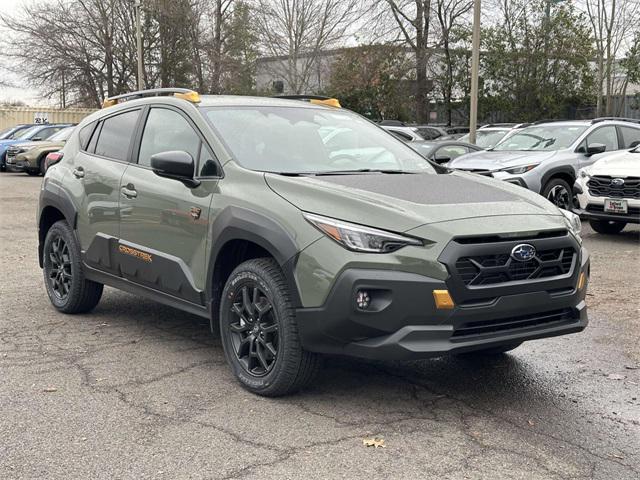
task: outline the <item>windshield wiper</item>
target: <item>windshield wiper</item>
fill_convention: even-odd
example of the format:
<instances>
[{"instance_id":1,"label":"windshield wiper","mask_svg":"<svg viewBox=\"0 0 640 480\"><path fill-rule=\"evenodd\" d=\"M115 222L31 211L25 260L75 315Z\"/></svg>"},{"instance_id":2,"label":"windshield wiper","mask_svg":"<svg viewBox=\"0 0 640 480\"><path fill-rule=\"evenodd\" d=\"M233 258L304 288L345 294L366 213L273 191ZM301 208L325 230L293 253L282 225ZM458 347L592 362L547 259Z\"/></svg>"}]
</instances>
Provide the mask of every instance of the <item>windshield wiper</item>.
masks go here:
<instances>
[{"instance_id":1,"label":"windshield wiper","mask_svg":"<svg viewBox=\"0 0 640 480\"><path fill-rule=\"evenodd\" d=\"M361 168L363 169L341 170L329 171L325 171L315 172L315 176L322 176L347 174L370 173L398 174L412 174L416 173L402 170L386 169L381 169Z\"/></svg>"}]
</instances>

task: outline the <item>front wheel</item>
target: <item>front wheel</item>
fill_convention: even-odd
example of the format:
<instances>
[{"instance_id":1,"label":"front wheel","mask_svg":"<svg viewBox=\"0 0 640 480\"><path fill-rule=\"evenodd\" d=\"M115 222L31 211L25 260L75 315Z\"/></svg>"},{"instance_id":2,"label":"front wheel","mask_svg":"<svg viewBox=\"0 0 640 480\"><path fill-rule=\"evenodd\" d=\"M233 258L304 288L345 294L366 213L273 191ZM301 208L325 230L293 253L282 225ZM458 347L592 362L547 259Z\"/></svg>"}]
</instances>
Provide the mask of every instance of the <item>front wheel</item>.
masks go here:
<instances>
[{"instance_id":1,"label":"front wheel","mask_svg":"<svg viewBox=\"0 0 640 480\"><path fill-rule=\"evenodd\" d=\"M62 220L55 223L48 231L45 239L43 251L43 270L46 289L51 302L55 308L64 313L83 313L91 310L99 303L103 290L103 285L92 281L85 278L80 253L80 249L72 230L66 222Z\"/></svg>"},{"instance_id":2,"label":"front wheel","mask_svg":"<svg viewBox=\"0 0 640 480\"><path fill-rule=\"evenodd\" d=\"M236 378L244 388L258 395L273 397L293 393L310 383L319 368L320 360L318 355L304 350L299 339L294 309L291 303L286 280L280 268L273 259L260 258L246 261L236 268L229 277L223 290L220 308L220 332L226 358Z\"/></svg>"},{"instance_id":3,"label":"front wheel","mask_svg":"<svg viewBox=\"0 0 640 480\"><path fill-rule=\"evenodd\" d=\"M559 178L554 178L547 183L544 188L542 194L545 198L558 207L566 210L571 211L573 206L573 194L571 188L567 182Z\"/></svg>"},{"instance_id":4,"label":"front wheel","mask_svg":"<svg viewBox=\"0 0 640 480\"><path fill-rule=\"evenodd\" d=\"M588 221L595 232L602 234L617 234L621 232L626 226L626 222L613 221L603 220L597 220L593 219Z\"/></svg>"}]
</instances>

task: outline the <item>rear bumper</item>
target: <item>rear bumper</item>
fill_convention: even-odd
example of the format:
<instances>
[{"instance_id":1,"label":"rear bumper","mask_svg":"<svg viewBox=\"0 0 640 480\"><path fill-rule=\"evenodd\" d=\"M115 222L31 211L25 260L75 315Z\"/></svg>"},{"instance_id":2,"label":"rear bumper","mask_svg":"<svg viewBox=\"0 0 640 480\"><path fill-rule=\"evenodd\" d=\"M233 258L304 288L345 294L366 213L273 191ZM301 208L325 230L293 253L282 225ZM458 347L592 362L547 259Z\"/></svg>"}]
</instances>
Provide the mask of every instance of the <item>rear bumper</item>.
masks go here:
<instances>
[{"instance_id":1,"label":"rear bumper","mask_svg":"<svg viewBox=\"0 0 640 480\"><path fill-rule=\"evenodd\" d=\"M377 270L347 270L340 275L324 305L318 308L304 308L297 311L298 328L304 348L311 351L374 359L407 360L432 357L450 353L459 353L583 331L588 322L585 300L586 286L579 291L576 287L580 272L589 273L589 255L583 250L581 260L570 277L558 288L551 282L544 282L544 289L515 293L512 287L509 293L481 301L466 302L457 300L455 291L444 281L404 272ZM433 289L449 289L456 303L453 310L440 310L436 308L432 293ZM372 299L370 308L364 311L357 308L355 297L358 290L366 290Z\"/></svg>"}]
</instances>

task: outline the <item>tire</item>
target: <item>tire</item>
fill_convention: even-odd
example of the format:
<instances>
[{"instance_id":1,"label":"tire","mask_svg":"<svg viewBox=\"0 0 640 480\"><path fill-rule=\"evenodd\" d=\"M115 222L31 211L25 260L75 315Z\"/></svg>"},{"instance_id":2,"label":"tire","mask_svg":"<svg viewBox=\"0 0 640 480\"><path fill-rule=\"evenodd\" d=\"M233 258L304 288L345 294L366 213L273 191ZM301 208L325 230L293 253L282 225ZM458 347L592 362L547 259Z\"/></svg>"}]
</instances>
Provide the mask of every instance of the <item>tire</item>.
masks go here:
<instances>
[{"instance_id":1,"label":"tire","mask_svg":"<svg viewBox=\"0 0 640 480\"><path fill-rule=\"evenodd\" d=\"M38 169L27 169L26 172L29 176L39 176L40 174L40 170Z\"/></svg>"},{"instance_id":2,"label":"tire","mask_svg":"<svg viewBox=\"0 0 640 480\"><path fill-rule=\"evenodd\" d=\"M545 186L542 192L542 196L558 207L572 212L573 204L573 194L572 189L568 183L564 180L559 178L552 178Z\"/></svg>"},{"instance_id":3,"label":"tire","mask_svg":"<svg viewBox=\"0 0 640 480\"><path fill-rule=\"evenodd\" d=\"M48 231L45 239L43 251L43 270L46 289L51 302L56 309L64 313L74 314L87 312L91 310L99 303L103 290L103 285L86 279L84 275L84 270L81 259L80 249L73 231L65 221L61 220L55 223Z\"/></svg>"},{"instance_id":4,"label":"tire","mask_svg":"<svg viewBox=\"0 0 640 480\"><path fill-rule=\"evenodd\" d=\"M312 381L320 366L320 355L303 350L299 338L294 309L291 303L286 280L278 264L271 258L259 258L246 261L237 267L230 275L223 290L220 307L220 333L226 358L237 380L248 391L262 396L273 397L291 394L306 386Z\"/></svg>"},{"instance_id":5,"label":"tire","mask_svg":"<svg viewBox=\"0 0 640 480\"><path fill-rule=\"evenodd\" d=\"M626 222L611 221L605 220L598 220L592 219L588 221L595 232L602 234L617 234L621 232L626 226Z\"/></svg>"},{"instance_id":6,"label":"tire","mask_svg":"<svg viewBox=\"0 0 640 480\"><path fill-rule=\"evenodd\" d=\"M46 155L44 155L39 159L38 164L38 170L40 175L44 176L44 175L46 172Z\"/></svg>"},{"instance_id":7,"label":"tire","mask_svg":"<svg viewBox=\"0 0 640 480\"><path fill-rule=\"evenodd\" d=\"M458 355L469 356L487 356L500 355L513 350L520 346L522 343L518 343L502 345L485 349L468 352L463 353Z\"/></svg>"}]
</instances>

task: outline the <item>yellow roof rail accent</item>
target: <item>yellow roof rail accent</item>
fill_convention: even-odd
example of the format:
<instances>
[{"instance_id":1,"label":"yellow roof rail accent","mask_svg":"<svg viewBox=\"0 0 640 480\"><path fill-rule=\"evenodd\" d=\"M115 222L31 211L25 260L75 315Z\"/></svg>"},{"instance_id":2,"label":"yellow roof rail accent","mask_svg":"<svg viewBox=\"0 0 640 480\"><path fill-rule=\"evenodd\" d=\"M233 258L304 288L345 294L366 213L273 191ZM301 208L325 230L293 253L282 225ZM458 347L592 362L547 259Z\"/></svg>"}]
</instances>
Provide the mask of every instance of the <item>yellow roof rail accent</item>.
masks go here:
<instances>
[{"instance_id":1,"label":"yellow roof rail accent","mask_svg":"<svg viewBox=\"0 0 640 480\"><path fill-rule=\"evenodd\" d=\"M314 99L310 99L310 103L314 104L325 105L337 108L341 108L341 104L339 102L336 98L329 98L325 100Z\"/></svg>"},{"instance_id":2,"label":"yellow roof rail accent","mask_svg":"<svg viewBox=\"0 0 640 480\"><path fill-rule=\"evenodd\" d=\"M298 94L293 95L278 95L274 98L306 101L313 104L319 105L323 105L332 107L337 108L342 108L340 103L338 99L334 98L316 95Z\"/></svg>"},{"instance_id":3,"label":"yellow roof rail accent","mask_svg":"<svg viewBox=\"0 0 640 480\"><path fill-rule=\"evenodd\" d=\"M201 99L199 93L194 91L189 91L191 92L183 93L174 93L173 95L174 97L183 99L193 103L200 103Z\"/></svg>"},{"instance_id":4,"label":"yellow roof rail accent","mask_svg":"<svg viewBox=\"0 0 640 480\"><path fill-rule=\"evenodd\" d=\"M198 93L192 90L183 88L160 88L156 89L142 90L105 98L103 102L103 109L117 104L121 101L134 100L134 99L158 96L167 95L171 95L188 101L194 103L198 103L201 101Z\"/></svg>"}]
</instances>

